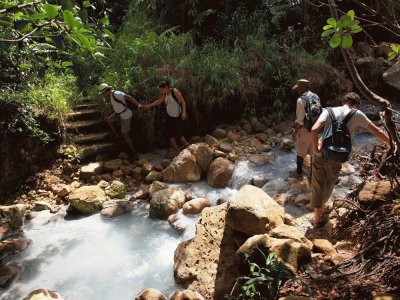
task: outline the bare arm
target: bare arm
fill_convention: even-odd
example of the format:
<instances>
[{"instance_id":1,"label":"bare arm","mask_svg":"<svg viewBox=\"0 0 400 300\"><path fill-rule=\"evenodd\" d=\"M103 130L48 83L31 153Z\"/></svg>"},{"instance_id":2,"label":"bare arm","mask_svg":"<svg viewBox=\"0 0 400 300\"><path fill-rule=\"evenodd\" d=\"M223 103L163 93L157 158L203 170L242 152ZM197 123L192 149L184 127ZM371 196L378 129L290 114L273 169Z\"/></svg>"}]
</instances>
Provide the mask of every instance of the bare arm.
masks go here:
<instances>
[{"instance_id":1,"label":"bare arm","mask_svg":"<svg viewBox=\"0 0 400 300\"><path fill-rule=\"evenodd\" d=\"M177 96L180 106L181 104L182 110L182 119L185 120L187 116L186 107L186 103L183 97L183 96L179 90L175 89L175 95Z\"/></svg>"},{"instance_id":2,"label":"bare arm","mask_svg":"<svg viewBox=\"0 0 400 300\"><path fill-rule=\"evenodd\" d=\"M321 150L319 147L318 139L318 135L324 125L324 123L317 121L312 128L311 133L312 149L313 153L317 155L320 154Z\"/></svg>"},{"instance_id":3,"label":"bare arm","mask_svg":"<svg viewBox=\"0 0 400 300\"><path fill-rule=\"evenodd\" d=\"M162 97L155 101L147 105L146 104L146 108L150 108L161 105L164 101L164 96L162 96Z\"/></svg>"},{"instance_id":4,"label":"bare arm","mask_svg":"<svg viewBox=\"0 0 400 300\"><path fill-rule=\"evenodd\" d=\"M372 122L368 125L367 129L370 133L380 140L387 144L390 144L390 139L387 133L382 130L382 129L378 127Z\"/></svg>"},{"instance_id":5,"label":"bare arm","mask_svg":"<svg viewBox=\"0 0 400 300\"><path fill-rule=\"evenodd\" d=\"M137 106L139 108L141 107L140 103L133 97L129 95L125 95L124 98L125 100L130 102Z\"/></svg>"}]
</instances>

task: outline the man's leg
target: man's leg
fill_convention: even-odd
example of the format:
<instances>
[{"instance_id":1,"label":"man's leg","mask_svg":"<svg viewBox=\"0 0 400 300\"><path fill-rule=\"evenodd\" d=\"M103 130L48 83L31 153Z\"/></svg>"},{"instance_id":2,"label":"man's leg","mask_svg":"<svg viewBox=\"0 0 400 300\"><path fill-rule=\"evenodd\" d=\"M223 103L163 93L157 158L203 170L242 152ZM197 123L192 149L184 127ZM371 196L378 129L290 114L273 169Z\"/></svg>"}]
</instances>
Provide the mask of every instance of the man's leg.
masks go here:
<instances>
[{"instance_id":1,"label":"man's leg","mask_svg":"<svg viewBox=\"0 0 400 300\"><path fill-rule=\"evenodd\" d=\"M131 151L132 151L133 154L136 154L136 151L134 147L132 137L131 139L130 133L122 133L123 137Z\"/></svg>"},{"instance_id":2,"label":"man's leg","mask_svg":"<svg viewBox=\"0 0 400 300\"><path fill-rule=\"evenodd\" d=\"M297 175L302 175L303 173L303 166L304 158L298 155L297 156L297 161L296 159L297 166L296 171Z\"/></svg>"},{"instance_id":3,"label":"man's leg","mask_svg":"<svg viewBox=\"0 0 400 300\"><path fill-rule=\"evenodd\" d=\"M133 141L130 135L131 131L131 118L127 119L121 119L121 132L123 137L126 142L132 153L132 154L136 154L136 151L133 144Z\"/></svg>"},{"instance_id":4,"label":"man's leg","mask_svg":"<svg viewBox=\"0 0 400 300\"><path fill-rule=\"evenodd\" d=\"M297 166L296 171L297 175L302 175L303 173L303 167L304 159L310 151L309 152L310 147L311 139L309 131L305 128L303 127L299 129L299 130L296 137L296 151L297 155L296 162Z\"/></svg>"}]
</instances>

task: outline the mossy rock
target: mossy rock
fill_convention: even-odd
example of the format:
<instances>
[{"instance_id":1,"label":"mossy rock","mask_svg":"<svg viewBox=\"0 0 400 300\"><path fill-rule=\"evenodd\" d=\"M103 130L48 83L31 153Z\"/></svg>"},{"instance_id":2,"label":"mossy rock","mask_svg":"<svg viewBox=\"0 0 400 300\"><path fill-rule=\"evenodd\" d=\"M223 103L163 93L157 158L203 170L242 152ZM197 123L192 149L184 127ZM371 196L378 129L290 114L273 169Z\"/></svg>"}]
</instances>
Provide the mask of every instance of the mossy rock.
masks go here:
<instances>
[{"instance_id":1,"label":"mossy rock","mask_svg":"<svg viewBox=\"0 0 400 300\"><path fill-rule=\"evenodd\" d=\"M71 206L81 213L87 214L91 214L101 210L102 209L102 205L106 200L106 195L104 191L100 187L96 186L83 186L73 191L69 196L69 202Z\"/></svg>"},{"instance_id":2,"label":"mossy rock","mask_svg":"<svg viewBox=\"0 0 400 300\"><path fill-rule=\"evenodd\" d=\"M110 186L107 190L106 192L108 196L112 199L121 199L125 198L126 193L126 189L125 184L119 181L113 181Z\"/></svg>"}]
</instances>

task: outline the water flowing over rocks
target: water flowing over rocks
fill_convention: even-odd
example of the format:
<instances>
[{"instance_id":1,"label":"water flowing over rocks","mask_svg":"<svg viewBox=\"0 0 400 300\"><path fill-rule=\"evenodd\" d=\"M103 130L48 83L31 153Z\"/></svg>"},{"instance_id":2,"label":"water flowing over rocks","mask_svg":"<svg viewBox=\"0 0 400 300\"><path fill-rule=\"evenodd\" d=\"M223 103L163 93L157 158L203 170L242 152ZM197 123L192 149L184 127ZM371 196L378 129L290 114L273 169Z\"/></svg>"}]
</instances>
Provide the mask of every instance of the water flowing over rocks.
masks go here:
<instances>
[{"instance_id":1,"label":"water flowing over rocks","mask_svg":"<svg viewBox=\"0 0 400 300\"><path fill-rule=\"evenodd\" d=\"M71 193L68 198L69 204L80 213L91 214L100 211L102 207L102 205L106 200L106 195L103 189L97 186L82 186Z\"/></svg>"},{"instance_id":2,"label":"water flowing over rocks","mask_svg":"<svg viewBox=\"0 0 400 300\"><path fill-rule=\"evenodd\" d=\"M167 219L170 215L175 213L182 208L186 200L185 194L180 188L176 187L169 187L171 188L164 189L154 194L150 202L150 209L149 211L150 217L158 219Z\"/></svg>"}]
</instances>

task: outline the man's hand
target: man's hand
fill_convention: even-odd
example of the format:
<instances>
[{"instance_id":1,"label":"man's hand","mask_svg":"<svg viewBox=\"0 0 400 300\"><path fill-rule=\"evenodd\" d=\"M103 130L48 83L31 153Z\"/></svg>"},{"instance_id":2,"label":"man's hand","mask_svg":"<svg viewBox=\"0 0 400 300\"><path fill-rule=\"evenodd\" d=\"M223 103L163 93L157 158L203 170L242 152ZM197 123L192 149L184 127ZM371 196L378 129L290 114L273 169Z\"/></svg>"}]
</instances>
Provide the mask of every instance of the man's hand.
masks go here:
<instances>
[{"instance_id":1,"label":"man's hand","mask_svg":"<svg viewBox=\"0 0 400 300\"><path fill-rule=\"evenodd\" d=\"M187 114L188 113L184 112L182 114L182 120L186 120L187 118Z\"/></svg>"}]
</instances>

